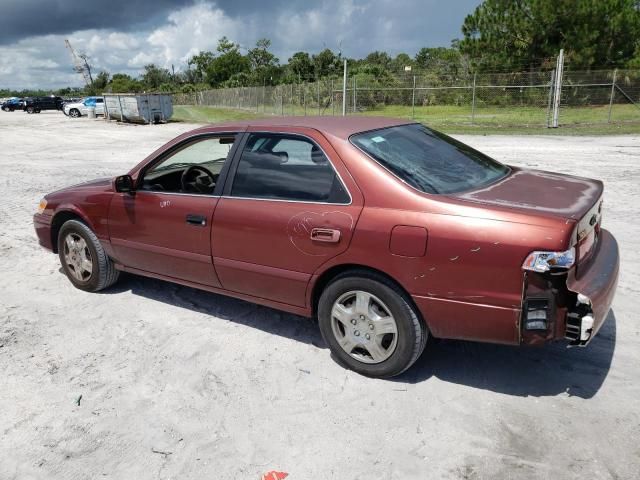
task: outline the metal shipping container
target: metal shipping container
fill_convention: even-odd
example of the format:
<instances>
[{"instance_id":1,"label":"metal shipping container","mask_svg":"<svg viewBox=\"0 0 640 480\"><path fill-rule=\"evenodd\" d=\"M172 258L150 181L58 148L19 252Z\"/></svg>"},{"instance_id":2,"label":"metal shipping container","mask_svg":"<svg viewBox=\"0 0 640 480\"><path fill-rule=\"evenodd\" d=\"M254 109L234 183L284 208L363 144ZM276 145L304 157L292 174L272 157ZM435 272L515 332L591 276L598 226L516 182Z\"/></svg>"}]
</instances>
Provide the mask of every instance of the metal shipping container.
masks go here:
<instances>
[{"instance_id":1,"label":"metal shipping container","mask_svg":"<svg viewBox=\"0 0 640 480\"><path fill-rule=\"evenodd\" d=\"M114 119L120 121L136 123L155 123L164 122L170 119L173 113L172 100L172 96L168 94L112 94L108 93L104 94L105 104L105 114L108 119Z\"/></svg>"}]
</instances>

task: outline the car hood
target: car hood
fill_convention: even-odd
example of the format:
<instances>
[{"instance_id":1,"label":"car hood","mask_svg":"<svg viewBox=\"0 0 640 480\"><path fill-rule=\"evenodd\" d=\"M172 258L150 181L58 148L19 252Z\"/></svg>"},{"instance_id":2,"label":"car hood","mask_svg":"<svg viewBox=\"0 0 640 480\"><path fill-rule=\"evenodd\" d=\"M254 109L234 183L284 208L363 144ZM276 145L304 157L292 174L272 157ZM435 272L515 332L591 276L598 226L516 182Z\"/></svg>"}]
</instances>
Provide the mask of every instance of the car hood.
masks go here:
<instances>
[{"instance_id":1,"label":"car hood","mask_svg":"<svg viewBox=\"0 0 640 480\"><path fill-rule=\"evenodd\" d=\"M67 187L60 190L54 192L49 195L54 195L62 193L67 193L73 191L79 191L94 190L97 192L102 192L112 190L112 178L100 178L102 179L97 179Z\"/></svg>"},{"instance_id":2,"label":"car hood","mask_svg":"<svg viewBox=\"0 0 640 480\"><path fill-rule=\"evenodd\" d=\"M454 195L458 199L516 210L537 215L579 220L591 209L602 195L603 185L601 181L580 177L536 170L522 169L512 167L511 173L496 183L483 188Z\"/></svg>"},{"instance_id":3,"label":"car hood","mask_svg":"<svg viewBox=\"0 0 640 480\"><path fill-rule=\"evenodd\" d=\"M65 109L69 108L80 108L84 107L84 104L80 102L75 102L73 103L66 103L64 106Z\"/></svg>"}]
</instances>

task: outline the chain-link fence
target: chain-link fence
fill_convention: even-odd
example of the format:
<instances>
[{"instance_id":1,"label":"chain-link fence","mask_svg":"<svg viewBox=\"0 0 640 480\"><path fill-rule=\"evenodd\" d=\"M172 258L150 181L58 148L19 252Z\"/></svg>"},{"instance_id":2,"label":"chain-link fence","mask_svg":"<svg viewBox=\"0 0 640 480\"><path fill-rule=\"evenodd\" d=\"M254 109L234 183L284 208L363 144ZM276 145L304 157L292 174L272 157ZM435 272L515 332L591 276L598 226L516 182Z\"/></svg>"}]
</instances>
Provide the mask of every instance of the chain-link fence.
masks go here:
<instances>
[{"instance_id":1,"label":"chain-link fence","mask_svg":"<svg viewBox=\"0 0 640 480\"><path fill-rule=\"evenodd\" d=\"M600 71L564 71L559 79L553 71L540 71L520 73L490 73L448 76L425 74L390 75L381 78L359 74L348 79L344 98L342 79L325 79L318 82L269 86L227 88L175 95L173 104L207 106L249 111L262 115L341 115L344 108L347 115L381 115L412 118L428 124L518 126L551 126L555 103L557 103L559 125L617 122L640 122L640 70L604 70Z\"/></svg>"}]
</instances>

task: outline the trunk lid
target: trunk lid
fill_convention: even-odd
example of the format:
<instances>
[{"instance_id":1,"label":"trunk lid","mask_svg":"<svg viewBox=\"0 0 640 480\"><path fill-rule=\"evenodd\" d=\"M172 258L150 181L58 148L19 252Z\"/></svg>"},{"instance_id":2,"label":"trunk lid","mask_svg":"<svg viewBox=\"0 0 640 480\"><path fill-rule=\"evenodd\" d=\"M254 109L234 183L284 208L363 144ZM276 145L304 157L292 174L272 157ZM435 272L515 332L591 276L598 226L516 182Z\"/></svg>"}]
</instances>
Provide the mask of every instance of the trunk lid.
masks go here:
<instances>
[{"instance_id":1,"label":"trunk lid","mask_svg":"<svg viewBox=\"0 0 640 480\"><path fill-rule=\"evenodd\" d=\"M543 171L523 169L512 167L511 173L499 181L483 188L455 195L460 199L500 207L540 216L547 216L565 219L567 224L576 223L571 244L576 247L577 264L581 265L589 261L595 247L601 223L603 185L601 181L580 177Z\"/></svg>"}]
</instances>

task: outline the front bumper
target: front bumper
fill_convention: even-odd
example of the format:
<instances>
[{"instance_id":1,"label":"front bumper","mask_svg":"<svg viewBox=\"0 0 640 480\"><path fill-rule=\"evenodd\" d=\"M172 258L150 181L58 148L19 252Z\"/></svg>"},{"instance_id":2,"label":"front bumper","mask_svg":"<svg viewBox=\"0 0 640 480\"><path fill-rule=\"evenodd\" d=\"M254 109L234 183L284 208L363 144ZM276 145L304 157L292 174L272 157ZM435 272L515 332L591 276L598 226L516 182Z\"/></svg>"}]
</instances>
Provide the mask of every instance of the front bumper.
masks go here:
<instances>
[{"instance_id":1,"label":"front bumper","mask_svg":"<svg viewBox=\"0 0 640 480\"><path fill-rule=\"evenodd\" d=\"M38 213L35 213L33 217L34 226L38 239L40 245L46 249L53 251L54 249L52 244L51 231L51 222L52 218L51 216Z\"/></svg>"},{"instance_id":2,"label":"front bumper","mask_svg":"<svg viewBox=\"0 0 640 480\"><path fill-rule=\"evenodd\" d=\"M586 346L597 333L606 319L614 297L617 285L619 272L619 252L617 243L613 235L605 229L601 229L599 236L597 250L594 254L593 259L587 267L580 267L578 277L576 277L575 269L569 273L566 284L569 291L585 296L589 301L588 305L578 306L584 311L570 319L571 313L567 319L567 333L570 333L570 326L574 327L575 331L581 331L582 335L577 338L567 335L573 345ZM585 317L589 317L587 324L583 324Z\"/></svg>"}]
</instances>

